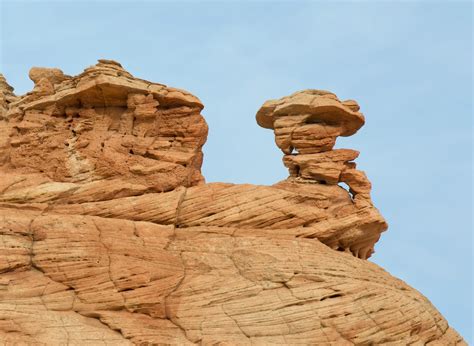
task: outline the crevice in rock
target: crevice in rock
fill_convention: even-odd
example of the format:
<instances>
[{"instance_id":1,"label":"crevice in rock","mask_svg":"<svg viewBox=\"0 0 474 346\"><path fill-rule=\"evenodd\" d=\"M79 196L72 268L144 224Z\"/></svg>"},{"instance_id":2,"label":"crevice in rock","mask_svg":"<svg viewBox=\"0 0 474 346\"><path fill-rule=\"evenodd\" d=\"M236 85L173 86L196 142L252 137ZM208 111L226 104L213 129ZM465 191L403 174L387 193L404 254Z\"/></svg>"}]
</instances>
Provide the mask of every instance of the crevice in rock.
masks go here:
<instances>
[{"instance_id":1,"label":"crevice in rock","mask_svg":"<svg viewBox=\"0 0 474 346\"><path fill-rule=\"evenodd\" d=\"M222 303L221 308L225 315L233 321L237 327L241 332L247 339L250 339L251 336L246 333L238 323L236 319L231 316L225 309L224 303L223 305Z\"/></svg>"},{"instance_id":2,"label":"crevice in rock","mask_svg":"<svg viewBox=\"0 0 474 346\"><path fill-rule=\"evenodd\" d=\"M112 262L110 254L110 250L104 241L101 228L99 227L94 219L95 218L91 218L92 223L94 224L95 228L98 233L99 237L99 240L101 244L104 248L106 252L106 255L108 259L108 276L111 283L114 287L116 292L121 296L123 303L124 308L132 312L127 305L126 297L123 294L117 286L115 281L113 279L111 269L111 264Z\"/></svg>"},{"instance_id":3,"label":"crevice in rock","mask_svg":"<svg viewBox=\"0 0 474 346\"><path fill-rule=\"evenodd\" d=\"M115 332L121 336L124 340L131 340L131 338L127 337L123 332L121 328L115 328L108 324L101 318L99 313L86 311L76 311L76 313L77 313L84 317L93 319L97 321L103 325L105 327Z\"/></svg>"}]
</instances>

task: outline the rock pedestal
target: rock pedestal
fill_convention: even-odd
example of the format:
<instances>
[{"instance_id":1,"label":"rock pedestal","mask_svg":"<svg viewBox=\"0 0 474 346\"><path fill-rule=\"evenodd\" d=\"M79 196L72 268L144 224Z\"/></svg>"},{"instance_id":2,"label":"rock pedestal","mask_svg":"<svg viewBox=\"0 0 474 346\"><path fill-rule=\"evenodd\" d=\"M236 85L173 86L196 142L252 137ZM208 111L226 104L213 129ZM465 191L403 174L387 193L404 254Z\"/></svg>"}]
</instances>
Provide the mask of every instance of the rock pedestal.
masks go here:
<instances>
[{"instance_id":1,"label":"rock pedestal","mask_svg":"<svg viewBox=\"0 0 474 346\"><path fill-rule=\"evenodd\" d=\"M357 151L344 149L332 150L338 136L351 136L361 128L365 121L363 114L359 112L359 105L353 100L340 101L335 94L321 90L304 90L278 100L266 101L257 114L257 121L262 127L274 129L276 143L285 155L283 161L290 173L290 177L302 182L316 182L322 184L336 185L340 183L345 183L349 186L351 194L356 201L363 200L370 201L370 195L371 185L364 172L356 170L356 165L353 161L360 155Z\"/></svg>"}]
</instances>

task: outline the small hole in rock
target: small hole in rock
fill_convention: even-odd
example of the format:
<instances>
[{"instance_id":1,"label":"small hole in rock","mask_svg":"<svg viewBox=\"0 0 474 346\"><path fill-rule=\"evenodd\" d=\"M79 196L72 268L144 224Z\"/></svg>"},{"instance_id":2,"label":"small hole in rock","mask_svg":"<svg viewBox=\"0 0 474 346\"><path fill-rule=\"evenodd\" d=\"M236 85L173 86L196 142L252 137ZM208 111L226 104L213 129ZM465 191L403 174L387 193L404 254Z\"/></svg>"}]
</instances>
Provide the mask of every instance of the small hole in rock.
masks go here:
<instances>
[{"instance_id":1,"label":"small hole in rock","mask_svg":"<svg viewBox=\"0 0 474 346\"><path fill-rule=\"evenodd\" d=\"M340 182L338 185L342 188L346 190L348 192L352 199L354 199L355 196L353 192L350 188L349 185L348 185L344 182Z\"/></svg>"},{"instance_id":2,"label":"small hole in rock","mask_svg":"<svg viewBox=\"0 0 474 346\"><path fill-rule=\"evenodd\" d=\"M129 153L133 155L134 153L135 152L131 149L130 148Z\"/></svg>"},{"instance_id":3,"label":"small hole in rock","mask_svg":"<svg viewBox=\"0 0 474 346\"><path fill-rule=\"evenodd\" d=\"M294 172L297 177L300 175L300 166L298 165L297 164L294 168Z\"/></svg>"}]
</instances>

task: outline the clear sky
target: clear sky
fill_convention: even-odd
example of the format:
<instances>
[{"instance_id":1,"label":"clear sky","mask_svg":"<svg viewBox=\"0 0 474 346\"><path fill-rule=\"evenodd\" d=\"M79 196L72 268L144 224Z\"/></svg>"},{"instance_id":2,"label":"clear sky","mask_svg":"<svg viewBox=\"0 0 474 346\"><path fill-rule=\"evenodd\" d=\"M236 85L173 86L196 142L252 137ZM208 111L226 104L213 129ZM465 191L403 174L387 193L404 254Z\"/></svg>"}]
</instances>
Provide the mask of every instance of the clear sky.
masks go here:
<instances>
[{"instance_id":1,"label":"clear sky","mask_svg":"<svg viewBox=\"0 0 474 346\"><path fill-rule=\"evenodd\" d=\"M339 139L337 146L361 150L358 167L366 171L373 184L373 200L390 225L388 232L383 234L372 260L425 294L467 341L472 342L472 168L472 3L447 1L337 2L263 2L236 1L232 2L87 1L1 1L1 70L20 95L33 88L27 72L31 66L60 67L66 74L77 74L100 58L116 59L135 76L189 90L206 104L203 113L210 127L203 170L208 182L218 181L269 185L286 178L287 172L281 161L282 154L273 143L273 132L258 127L253 116L265 100L280 97L301 89L312 88L334 91L341 99L351 98L358 101L366 118L366 125L355 136Z\"/></svg>"}]
</instances>

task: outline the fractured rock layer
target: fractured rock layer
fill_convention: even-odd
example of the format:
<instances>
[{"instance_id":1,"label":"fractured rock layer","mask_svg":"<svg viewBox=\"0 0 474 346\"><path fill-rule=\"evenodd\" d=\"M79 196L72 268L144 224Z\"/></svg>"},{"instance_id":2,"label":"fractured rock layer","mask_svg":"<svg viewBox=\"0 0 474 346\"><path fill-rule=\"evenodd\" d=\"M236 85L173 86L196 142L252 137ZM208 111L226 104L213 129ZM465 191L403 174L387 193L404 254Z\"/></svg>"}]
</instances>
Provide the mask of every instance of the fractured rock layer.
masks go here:
<instances>
[{"instance_id":1,"label":"fractured rock layer","mask_svg":"<svg viewBox=\"0 0 474 346\"><path fill-rule=\"evenodd\" d=\"M17 100L12 100L0 120L4 129L0 152L0 160L17 173L41 172L54 181L67 182L89 182L114 178L127 182L131 182L153 191L168 191L180 186L192 186L204 182L200 170L202 159L201 148L207 138L207 125L199 111L204 107L197 98L184 91L134 78L117 63L101 59L96 66L87 69L76 77L65 76L59 69L33 68L30 72L30 77L36 84L32 92Z\"/></svg>"},{"instance_id":2,"label":"fractured rock layer","mask_svg":"<svg viewBox=\"0 0 474 346\"><path fill-rule=\"evenodd\" d=\"M463 344L462 339L423 295L367 260L387 224L370 200L370 184L364 173L355 169L356 150L332 149L337 136L353 135L365 121L355 101L340 102L334 94L310 89L276 101L267 101L257 115L258 124L275 130L276 142L285 154L284 163L290 170L290 178L271 186L240 185L219 183L205 184L199 169L208 128L200 113L203 106L196 97L184 91L134 78L116 62L104 60L75 77L66 76L58 69L33 68L29 74L35 85L32 92L18 98L2 76L0 87L0 344L126 344L335 344ZM350 193L338 185L341 181L349 185Z\"/></svg>"}]
</instances>

